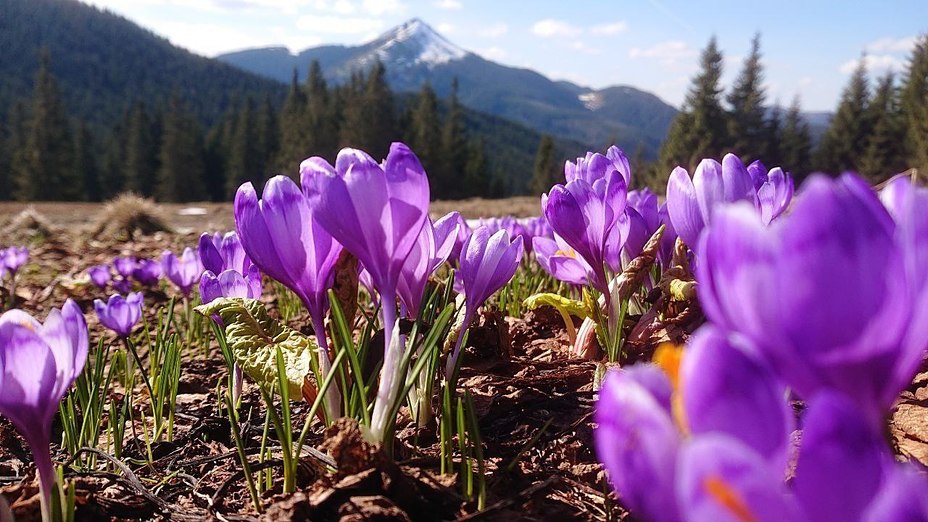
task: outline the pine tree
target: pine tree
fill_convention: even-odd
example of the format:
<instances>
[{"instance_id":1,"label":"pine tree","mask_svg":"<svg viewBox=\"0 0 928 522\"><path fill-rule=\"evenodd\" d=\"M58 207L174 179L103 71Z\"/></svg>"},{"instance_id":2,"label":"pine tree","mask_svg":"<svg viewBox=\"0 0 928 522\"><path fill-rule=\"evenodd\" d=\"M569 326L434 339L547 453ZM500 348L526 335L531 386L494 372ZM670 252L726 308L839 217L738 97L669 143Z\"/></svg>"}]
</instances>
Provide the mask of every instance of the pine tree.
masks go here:
<instances>
[{"instance_id":1,"label":"pine tree","mask_svg":"<svg viewBox=\"0 0 928 522\"><path fill-rule=\"evenodd\" d=\"M779 147L781 160L779 164L786 172L791 172L797 184L809 173L812 147L809 127L802 117L799 97L796 96L786 114L780 135Z\"/></svg>"},{"instance_id":2,"label":"pine tree","mask_svg":"<svg viewBox=\"0 0 928 522\"><path fill-rule=\"evenodd\" d=\"M27 111L24 103L20 101L14 104L8 113L4 139L0 144L3 161L0 165L0 169L4 169L0 173L0 200L11 200L14 195L14 187L13 182L17 172L23 160L23 149L26 141L27 127Z\"/></svg>"},{"instance_id":3,"label":"pine tree","mask_svg":"<svg viewBox=\"0 0 928 522\"><path fill-rule=\"evenodd\" d=\"M466 162L463 169L463 181L461 189L457 194L457 197L486 197L490 195L491 187L491 178L489 165L486 158L484 141L482 137L478 137L469 141L466 146Z\"/></svg>"},{"instance_id":4,"label":"pine tree","mask_svg":"<svg viewBox=\"0 0 928 522\"><path fill-rule=\"evenodd\" d=\"M543 135L536 154L532 179L530 189L533 194L539 195L543 193L547 193L551 188L561 180L559 174L560 169L556 157L556 151L553 138L549 135Z\"/></svg>"},{"instance_id":5,"label":"pine tree","mask_svg":"<svg viewBox=\"0 0 928 522\"><path fill-rule=\"evenodd\" d=\"M898 105L898 94L895 84L895 77L891 72L880 79L867 109L869 114L867 118L871 125L864 154L860 161L860 172L873 183L877 183L906 168L904 141L905 133Z\"/></svg>"},{"instance_id":6,"label":"pine tree","mask_svg":"<svg viewBox=\"0 0 928 522\"><path fill-rule=\"evenodd\" d=\"M438 112L438 103L436 94L427 82L422 88L418 96L417 103L410 116L407 139L407 143L417 156L425 169L429 174L432 197L438 199L448 199L451 185L455 180L445 178L440 170L442 147L441 127Z\"/></svg>"},{"instance_id":7,"label":"pine tree","mask_svg":"<svg viewBox=\"0 0 928 522\"><path fill-rule=\"evenodd\" d=\"M279 126L277 114L269 97L265 97L257 110L256 121L256 129L258 134L257 141L257 147L259 151L259 173L263 176L259 181L263 181L273 175L275 170L272 163L278 152L280 138L279 133Z\"/></svg>"},{"instance_id":8,"label":"pine tree","mask_svg":"<svg viewBox=\"0 0 928 522\"><path fill-rule=\"evenodd\" d=\"M385 66L378 60L369 73L363 99L364 113L366 117L366 124L364 128L364 145L363 149L376 159L385 158L393 141L397 138L396 120L393 95L387 83Z\"/></svg>"},{"instance_id":9,"label":"pine tree","mask_svg":"<svg viewBox=\"0 0 928 522\"><path fill-rule=\"evenodd\" d=\"M311 65L307 83L308 99L307 113L308 112L310 135L311 139L307 149L304 153L304 158L312 156L320 156L334 160L338 150L338 119L333 98L329 91L319 62L314 60Z\"/></svg>"},{"instance_id":10,"label":"pine tree","mask_svg":"<svg viewBox=\"0 0 928 522\"><path fill-rule=\"evenodd\" d=\"M778 102L769 110L769 116L763 128L762 145L763 154L758 158L755 156L748 156L744 160L762 159L765 164L769 166L782 166L782 153L781 149L783 118L782 113L783 111Z\"/></svg>"},{"instance_id":11,"label":"pine tree","mask_svg":"<svg viewBox=\"0 0 928 522\"><path fill-rule=\"evenodd\" d=\"M94 148L93 138L85 121L79 123L75 135L75 150L73 170L80 181L82 191L87 201L101 201L102 197L99 173Z\"/></svg>"},{"instance_id":12,"label":"pine tree","mask_svg":"<svg viewBox=\"0 0 928 522\"><path fill-rule=\"evenodd\" d=\"M908 166L916 168L924 175L928 173L928 34L920 37L913 51L909 61L907 73L902 87L900 104L908 156Z\"/></svg>"},{"instance_id":13,"label":"pine tree","mask_svg":"<svg viewBox=\"0 0 928 522\"><path fill-rule=\"evenodd\" d=\"M231 141L227 149L226 180L226 198L232 199L240 185L249 181L257 185L265 178L262 170L260 145L257 133L258 128L254 105L251 97L246 97L241 109L238 114L231 137Z\"/></svg>"},{"instance_id":14,"label":"pine tree","mask_svg":"<svg viewBox=\"0 0 928 522\"><path fill-rule=\"evenodd\" d=\"M864 60L861 59L842 95L841 101L816 153L817 169L836 176L844 171L858 169L866 146L868 132L870 128L869 115L867 108L869 101L869 91Z\"/></svg>"},{"instance_id":15,"label":"pine tree","mask_svg":"<svg viewBox=\"0 0 928 522\"><path fill-rule=\"evenodd\" d=\"M40 67L36 77L29 120L22 158L18 163L14 179L16 198L20 200L77 200L82 198L81 189L73 171L74 143L71 130L71 124L59 92L56 80L50 71L50 60L48 52L44 51L41 56Z\"/></svg>"},{"instance_id":16,"label":"pine tree","mask_svg":"<svg viewBox=\"0 0 928 522\"><path fill-rule=\"evenodd\" d=\"M731 150L743 158L747 162L760 158L768 159L765 148L768 144L765 120L765 93L762 85L763 77L760 49L760 35L756 34L752 41L751 51L744 63L743 68L727 98L731 108L728 119L728 134L731 138Z\"/></svg>"},{"instance_id":17,"label":"pine tree","mask_svg":"<svg viewBox=\"0 0 928 522\"><path fill-rule=\"evenodd\" d=\"M365 125L366 111L364 101L364 91L365 77L359 72L353 72L349 82L341 87L337 92L337 103L340 108L339 141L339 147L363 148L366 138Z\"/></svg>"},{"instance_id":18,"label":"pine tree","mask_svg":"<svg viewBox=\"0 0 928 522\"><path fill-rule=\"evenodd\" d=\"M454 184L453 180L458 179L473 159L475 172L471 173L481 178L488 174L482 143L476 144L469 144L463 118L463 111L458 98L458 82L456 77L452 83L452 90L448 102L448 112L442 127L440 160L436 174L440 179L445 180L446 192L442 197L454 199L464 197L484 194L488 187L478 189L468 186L469 181ZM471 158L471 154L479 154L478 158ZM483 183L474 178L473 183ZM465 174L465 180L469 175Z\"/></svg>"},{"instance_id":19,"label":"pine tree","mask_svg":"<svg viewBox=\"0 0 928 522\"><path fill-rule=\"evenodd\" d=\"M125 162L125 180L124 189L146 196L151 196L158 170L158 163L159 143L156 128L143 102L139 101L134 104L129 116L127 127Z\"/></svg>"},{"instance_id":20,"label":"pine tree","mask_svg":"<svg viewBox=\"0 0 928 522\"><path fill-rule=\"evenodd\" d=\"M280 141L276 164L278 170L288 175L295 176L298 170L299 163L304 157L309 139L308 135L306 115L307 100L303 89L298 83L298 72L294 70L288 95L282 109L279 120L279 129Z\"/></svg>"},{"instance_id":21,"label":"pine tree","mask_svg":"<svg viewBox=\"0 0 928 522\"><path fill-rule=\"evenodd\" d=\"M719 84L722 71L722 55L718 48L716 38L712 37L701 55L701 70L694 79L683 106L673 122L659 154L659 172L661 181L665 181L674 167L680 165L691 169L703 158L720 156L728 142L726 116L720 102L721 90Z\"/></svg>"},{"instance_id":22,"label":"pine tree","mask_svg":"<svg viewBox=\"0 0 928 522\"><path fill-rule=\"evenodd\" d=\"M204 196L205 192L203 179L205 170L203 137L195 117L188 111L175 93L163 118L162 141L160 155L160 166L155 194L161 201L178 202L201 200Z\"/></svg>"},{"instance_id":23,"label":"pine tree","mask_svg":"<svg viewBox=\"0 0 928 522\"><path fill-rule=\"evenodd\" d=\"M127 117L115 125L107 138L100 168L100 199L105 201L117 195L123 191L125 179L124 170L127 144L125 122L129 118Z\"/></svg>"}]
</instances>

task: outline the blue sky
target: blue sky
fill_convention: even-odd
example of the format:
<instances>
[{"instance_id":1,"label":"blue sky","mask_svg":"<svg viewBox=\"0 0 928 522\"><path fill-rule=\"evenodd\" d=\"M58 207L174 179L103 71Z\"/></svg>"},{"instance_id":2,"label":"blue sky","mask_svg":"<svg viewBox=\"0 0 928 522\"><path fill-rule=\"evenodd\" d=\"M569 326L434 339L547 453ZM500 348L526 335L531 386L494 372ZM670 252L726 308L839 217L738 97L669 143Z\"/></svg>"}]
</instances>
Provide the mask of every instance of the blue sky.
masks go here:
<instances>
[{"instance_id":1,"label":"blue sky","mask_svg":"<svg viewBox=\"0 0 928 522\"><path fill-rule=\"evenodd\" d=\"M532 68L554 79L564 79L595 88L623 83L653 92L673 105L679 105L698 66L699 52L714 33L726 58L723 82L727 85L735 78L755 32L761 31L768 99L788 104L798 93L806 110L833 110L848 75L865 52L871 73L902 72L909 52L917 36L928 32L928 0L868 1L817 0L766 2L719 0L708 2L657 0L530 1L524 0L83 0L118 13L195 52L208 56L249 47L284 45L295 51L326 43L360 44L414 16L421 18L459 46L506 65Z\"/></svg>"}]
</instances>

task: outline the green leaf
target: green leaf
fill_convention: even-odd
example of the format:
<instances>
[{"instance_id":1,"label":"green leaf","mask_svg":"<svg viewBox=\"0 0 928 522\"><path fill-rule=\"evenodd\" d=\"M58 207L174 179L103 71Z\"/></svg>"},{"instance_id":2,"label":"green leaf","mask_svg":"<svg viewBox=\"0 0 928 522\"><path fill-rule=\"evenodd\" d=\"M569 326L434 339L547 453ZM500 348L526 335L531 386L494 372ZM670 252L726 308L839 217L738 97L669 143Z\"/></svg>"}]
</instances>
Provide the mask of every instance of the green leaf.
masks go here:
<instances>
[{"instance_id":1,"label":"green leaf","mask_svg":"<svg viewBox=\"0 0 928 522\"><path fill-rule=\"evenodd\" d=\"M218 315L225 325L226 340L234 359L241 367L246 375L265 389L270 389L278 382L277 349L281 351L286 372L289 396L300 397L304 376L311 371L310 360L317 348L315 340L270 318L265 308L260 301L244 298L220 298L208 304L195 307L196 312L207 317Z\"/></svg>"},{"instance_id":2,"label":"green leaf","mask_svg":"<svg viewBox=\"0 0 928 522\"><path fill-rule=\"evenodd\" d=\"M530 309L534 309L545 305L552 306L562 313L564 313L584 319L593 316L592 303L587 300L582 301L572 300L554 293L541 293L530 296L524 300L523 305Z\"/></svg>"}]
</instances>

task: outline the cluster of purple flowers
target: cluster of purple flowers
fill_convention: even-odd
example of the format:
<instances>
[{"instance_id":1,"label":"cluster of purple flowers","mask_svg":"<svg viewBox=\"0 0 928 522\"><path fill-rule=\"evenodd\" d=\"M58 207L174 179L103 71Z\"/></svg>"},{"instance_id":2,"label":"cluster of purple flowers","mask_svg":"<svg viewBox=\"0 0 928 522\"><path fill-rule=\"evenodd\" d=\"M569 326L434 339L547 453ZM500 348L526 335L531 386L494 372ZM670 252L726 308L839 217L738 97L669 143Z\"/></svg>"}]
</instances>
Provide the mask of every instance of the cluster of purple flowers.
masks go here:
<instances>
[{"instance_id":1,"label":"cluster of purple flowers","mask_svg":"<svg viewBox=\"0 0 928 522\"><path fill-rule=\"evenodd\" d=\"M383 367L373 414L372 435L381 438L388 423L387 417L401 389L404 376L397 375L405 344L397 327L397 300L404 315L416 315L429 277L448 258L458 263L460 276L467 293L468 309L474 309L511 277L522 255L522 237L511 240L508 231L499 231L491 237L486 227L480 227L469 236L456 212L433 223L428 216L429 190L428 177L415 154L402 143L393 143L386 159L380 164L361 150L342 149L334 165L316 156L301 163L301 186L284 176L275 176L267 182L260 200L251 182L239 187L234 203L236 228L245 251L257 267L295 292L309 311L319 345L319 363L323 376L331 369L323 317L328 309L327 290L333 286L335 264L344 248L358 260L366 274L362 278L379 298L385 343ZM338 392L332 386L327 401L328 412L337 414ZM458 356L459 346L449 358L452 365Z\"/></svg>"},{"instance_id":2,"label":"cluster of purple flowers","mask_svg":"<svg viewBox=\"0 0 928 522\"><path fill-rule=\"evenodd\" d=\"M29 251L27 247L19 247L14 246L3 249L0 249L0 280L8 274L13 277L24 264L28 261Z\"/></svg>"},{"instance_id":3,"label":"cluster of purple flowers","mask_svg":"<svg viewBox=\"0 0 928 522\"><path fill-rule=\"evenodd\" d=\"M775 168L760 187L743 183L737 162L727 156L721 167L705 160L697 171L686 217L673 220L682 237L696 247L700 302L710 322L697 331L681 354L664 348L655 359L659 365L640 365L610 373L604 381L596 413L596 449L621 499L635 514L649 520L924 520L928 515L928 482L914 470L896 463L883 435L886 416L899 393L913 378L928 345L928 215L928 190L916 188L905 178L894 179L881 194L885 207L872 189L856 176L846 175L836 180L813 176L805 185L790 213L770 224L782 212L792 188ZM800 398L807 406L800 419L801 441L797 443L795 415L787 398Z\"/></svg>"},{"instance_id":4,"label":"cluster of purple flowers","mask_svg":"<svg viewBox=\"0 0 928 522\"><path fill-rule=\"evenodd\" d=\"M158 260L146 259L138 259L133 256L120 256L113 259L112 264L96 265L87 269L88 276L93 284L100 289L106 289L108 285L112 285L113 289L120 293L126 294L133 290L133 280L145 287L157 287L164 272L161 264Z\"/></svg>"}]
</instances>

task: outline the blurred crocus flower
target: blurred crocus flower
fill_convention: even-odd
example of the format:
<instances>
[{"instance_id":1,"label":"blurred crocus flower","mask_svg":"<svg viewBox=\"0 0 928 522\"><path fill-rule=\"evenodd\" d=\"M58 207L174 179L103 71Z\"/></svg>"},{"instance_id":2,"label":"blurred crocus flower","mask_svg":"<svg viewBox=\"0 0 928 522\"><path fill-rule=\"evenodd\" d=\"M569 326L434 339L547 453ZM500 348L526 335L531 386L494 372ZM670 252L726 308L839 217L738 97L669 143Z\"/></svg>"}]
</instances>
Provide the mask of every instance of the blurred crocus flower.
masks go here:
<instances>
[{"instance_id":1,"label":"blurred crocus flower","mask_svg":"<svg viewBox=\"0 0 928 522\"><path fill-rule=\"evenodd\" d=\"M757 159L746 168L755 183L756 191L756 205L761 214L762 220L766 225L781 215L789 206L793 196L794 184L791 176L778 167L772 169L768 172L765 166Z\"/></svg>"},{"instance_id":2,"label":"blurred crocus flower","mask_svg":"<svg viewBox=\"0 0 928 522\"><path fill-rule=\"evenodd\" d=\"M112 278L109 266L107 265L97 265L86 269L92 283L100 289L104 289Z\"/></svg>"},{"instance_id":3,"label":"blurred crocus flower","mask_svg":"<svg viewBox=\"0 0 928 522\"><path fill-rule=\"evenodd\" d=\"M834 180L819 176L808 179L790 215L766 227L751 205L735 205L719 211L698 246L697 279L700 285L699 299L707 316L715 325L750 338L760 354L799 396L808 400L823 389L844 393L873 422L879 425L900 391L912 380L926 349L926 310L919 296L925 280L918 280L919 270L906 270L912 250L898 242L895 223L867 184L852 174Z\"/></svg>"},{"instance_id":4,"label":"blurred crocus flower","mask_svg":"<svg viewBox=\"0 0 928 522\"><path fill-rule=\"evenodd\" d=\"M130 279L119 276L112 279L112 286L117 292L122 294L126 294L132 291L132 282Z\"/></svg>"},{"instance_id":5,"label":"blurred crocus flower","mask_svg":"<svg viewBox=\"0 0 928 522\"><path fill-rule=\"evenodd\" d=\"M511 241L508 233L504 230L499 230L491 236L488 227L479 227L472 234L465 245L458 272L463 288L465 299L462 327L452 353L449 357L446 366L446 375L452 375L460 353L463 335L475 316L477 309L493 294L511 280L521 260L523 253L523 238L520 236Z\"/></svg>"},{"instance_id":6,"label":"blurred crocus flower","mask_svg":"<svg viewBox=\"0 0 928 522\"><path fill-rule=\"evenodd\" d=\"M122 277L127 279L132 276L133 272L137 266L137 261L135 257L130 256L114 257L113 265L117 273Z\"/></svg>"},{"instance_id":7,"label":"blurred crocus flower","mask_svg":"<svg viewBox=\"0 0 928 522\"><path fill-rule=\"evenodd\" d=\"M418 240L420 232L428 219L429 187L427 175L415 154L403 143L393 143L383 166L361 150L350 149L340 150L334 167L320 157L308 158L300 166L303 191L308 195L316 218L325 229L365 266L381 299L381 311L385 343L384 361L372 421L372 434L375 440L381 440L388 421L387 416L399 394L402 377L397 375L403 347L394 333L396 326L395 300L400 277L407 257Z\"/></svg>"},{"instance_id":8,"label":"blurred crocus flower","mask_svg":"<svg viewBox=\"0 0 928 522\"><path fill-rule=\"evenodd\" d=\"M467 222L457 211L453 211L443 218L451 220L455 226L457 224L457 232L453 246L448 258L449 262L458 262L464 244L472 231L471 227L467 223Z\"/></svg>"},{"instance_id":9,"label":"blurred crocus flower","mask_svg":"<svg viewBox=\"0 0 928 522\"><path fill-rule=\"evenodd\" d=\"M588 152L584 158L577 158L576 162L565 162L565 179L567 183L577 179L582 179L592 185L596 180L605 178L612 172L618 172L625 181L626 186L631 185L631 170L629 161L621 149L613 145L607 151L605 155L598 153Z\"/></svg>"},{"instance_id":10,"label":"blurred crocus flower","mask_svg":"<svg viewBox=\"0 0 928 522\"><path fill-rule=\"evenodd\" d=\"M555 279L576 285L587 286L592 268L561 238L555 234L553 238L535 236L532 240L534 252L539 265Z\"/></svg>"},{"instance_id":11,"label":"blurred crocus flower","mask_svg":"<svg viewBox=\"0 0 928 522\"><path fill-rule=\"evenodd\" d=\"M218 276L209 270L204 271L199 283L201 299L204 304L209 303L218 298L225 297L238 297L254 299L260 299L262 292L261 272L255 266L251 266L245 276L236 270L230 269L222 272Z\"/></svg>"},{"instance_id":12,"label":"blurred crocus flower","mask_svg":"<svg viewBox=\"0 0 928 522\"><path fill-rule=\"evenodd\" d=\"M136 267L133 271L132 275L134 279L143 285L151 287L156 286L162 277L163 271L162 263L153 259L139 259Z\"/></svg>"},{"instance_id":13,"label":"blurred crocus flower","mask_svg":"<svg viewBox=\"0 0 928 522\"><path fill-rule=\"evenodd\" d=\"M624 177L616 168L604 169L605 174L591 183L583 176L579 176L564 185L555 185L548 194L542 195L542 212L554 233L560 236L592 268L590 283L605 295L609 293L606 272L606 261L616 261L628 234L630 224L625 212L626 207L627 185Z\"/></svg>"},{"instance_id":14,"label":"blurred crocus flower","mask_svg":"<svg viewBox=\"0 0 928 522\"><path fill-rule=\"evenodd\" d=\"M676 167L671 173L667 187L667 204L669 216L676 232L686 245L694 249L704 228L710 223L717 208L738 201L748 201L755 205L757 192L752 178L739 158L733 154L726 154L721 163L713 159L703 159L697 167L692 179L684 168Z\"/></svg>"},{"instance_id":15,"label":"blurred crocus flower","mask_svg":"<svg viewBox=\"0 0 928 522\"><path fill-rule=\"evenodd\" d=\"M262 271L292 290L300 299L309 312L319 347L318 358L323 377L329 373L330 364L324 319L329 306L327 291L334 284L334 269L342 247L320 223L319 214L309 204L309 200L293 180L286 176L277 175L266 182L260 201L251 182L243 184L236 193L234 208L237 235L243 251L239 256L235 238L226 236L215 248L215 235L212 241L201 238L201 247L204 252L212 252L214 246L216 255L210 254L212 265L221 264L242 273L243 280L260 281L260 276L248 275L251 271L244 265L253 263ZM327 410L331 416L339 416L338 388L331 385L327 399ZM232 276L225 276L231 281Z\"/></svg>"},{"instance_id":16,"label":"blurred crocus flower","mask_svg":"<svg viewBox=\"0 0 928 522\"><path fill-rule=\"evenodd\" d=\"M453 213L444 216L433 224L428 219L421 230L416 243L406 259L398 283L397 292L407 317L414 317L418 314L429 276L448 259L457 237L458 226Z\"/></svg>"},{"instance_id":17,"label":"blurred crocus flower","mask_svg":"<svg viewBox=\"0 0 928 522\"><path fill-rule=\"evenodd\" d=\"M247 256L237 233L233 231L225 234L216 233L211 235L206 233L201 235L198 245L198 254L205 270L212 271L215 275L230 269L237 270L241 275L246 273L251 263Z\"/></svg>"},{"instance_id":18,"label":"blurred crocus flower","mask_svg":"<svg viewBox=\"0 0 928 522\"><path fill-rule=\"evenodd\" d=\"M195 251L187 246L180 257L169 251L163 252L161 260L163 273L173 284L179 288L185 297L189 297L191 291L194 286L198 282L203 270L201 263Z\"/></svg>"},{"instance_id":19,"label":"blurred crocus flower","mask_svg":"<svg viewBox=\"0 0 928 522\"><path fill-rule=\"evenodd\" d=\"M44 517L51 515L49 502L56 478L49 448L52 423L62 397L83 369L88 351L88 332L86 323L79 307L68 298L61 310L52 309L43 325L21 310L11 310L0 316L0 411L24 437L32 452L40 481Z\"/></svg>"},{"instance_id":20,"label":"blurred crocus flower","mask_svg":"<svg viewBox=\"0 0 928 522\"><path fill-rule=\"evenodd\" d=\"M0 251L0 264L9 272L15 275L18 270L28 261L29 252L27 247L19 247L13 246Z\"/></svg>"},{"instance_id":21,"label":"blurred crocus flower","mask_svg":"<svg viewBox=\"0 0 928 522\"><path fill-rule=\"evenodd\" d=\"M113 331L121 338L128 338L133 328L138 322L142 315L143 293L130 293L125 297L119 294L112 295L106 302L99 299L94 300L94 308L100 322L104 326Z\"/></svg>"}]
</instances>

